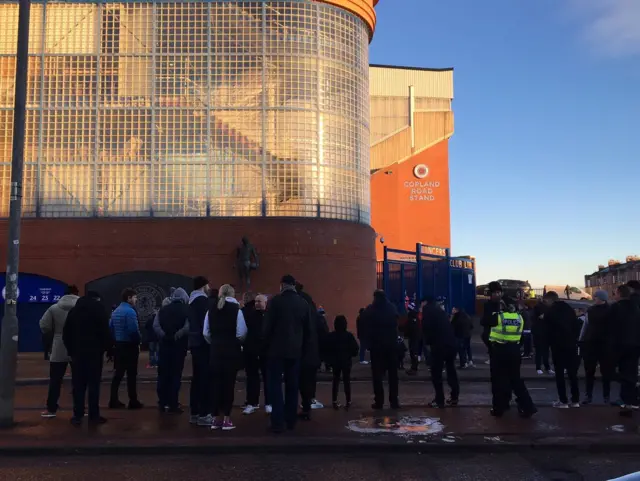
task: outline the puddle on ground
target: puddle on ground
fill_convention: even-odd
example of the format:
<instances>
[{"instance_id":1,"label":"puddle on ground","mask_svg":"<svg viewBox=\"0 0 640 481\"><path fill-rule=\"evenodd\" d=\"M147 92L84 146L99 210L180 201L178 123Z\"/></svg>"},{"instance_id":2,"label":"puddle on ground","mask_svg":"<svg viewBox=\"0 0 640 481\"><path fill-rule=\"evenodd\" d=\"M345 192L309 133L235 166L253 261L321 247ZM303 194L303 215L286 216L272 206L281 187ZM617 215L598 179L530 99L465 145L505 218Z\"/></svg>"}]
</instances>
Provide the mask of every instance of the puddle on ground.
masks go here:
<instances>
[{"instance_id":1,"label":"puddle on ground","mask_svg":"<svg viewBox=\"0 0 640 481\"><path fill-rule=\"evenodd\" d=\"M404 416L402 417L382 417L376 418L370 417L349 421L347 428L354 432L366 434L390 434L406 436L424 436L442 433L445 426L441 423L439 418L426 417L420 416Z\"/></svg>"}]
</instances>

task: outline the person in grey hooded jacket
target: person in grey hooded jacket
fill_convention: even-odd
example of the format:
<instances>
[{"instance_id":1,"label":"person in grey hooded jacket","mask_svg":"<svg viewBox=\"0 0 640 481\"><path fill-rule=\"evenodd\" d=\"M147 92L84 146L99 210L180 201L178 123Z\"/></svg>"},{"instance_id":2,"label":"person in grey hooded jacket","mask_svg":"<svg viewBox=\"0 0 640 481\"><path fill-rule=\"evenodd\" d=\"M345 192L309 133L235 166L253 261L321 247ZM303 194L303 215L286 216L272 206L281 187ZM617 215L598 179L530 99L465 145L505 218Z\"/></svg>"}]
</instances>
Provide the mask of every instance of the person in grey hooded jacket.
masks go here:
<instances>
[{"instance_id":1,"label":"person in grey hooded jacket","mask_svg":"<svg viewBox=\"0 0 640 481\"><path fill-rule=\"evenodd\" d=\"M44 418L54 418L58 409L58 403L63 379L70 361L66 348L63 341L63 332L68 313L75 305L79 297L79 292L77 286L69 286L64 294L57 303L48 308L39 323L40 328L43 334L52 338L50 361L50 378L47 402L47 410L40 415Z\"/></svg>"},{"instance_id":2,"label":"person in grey hooded jacket","mask_svg":"<svg viewBox=\"0 0 640 481\"><path fill-rule=\"evenodd\" d=\"M157 383L158 405L160 411L179 414L183 412L178 403L178 399L185 359L187 351L189 328L189 313L188 309L189 297L185 290L177 287L171 294L171 302L160 309L154 320L154 328L160 346Z\"/></svg>"}]
</instances>

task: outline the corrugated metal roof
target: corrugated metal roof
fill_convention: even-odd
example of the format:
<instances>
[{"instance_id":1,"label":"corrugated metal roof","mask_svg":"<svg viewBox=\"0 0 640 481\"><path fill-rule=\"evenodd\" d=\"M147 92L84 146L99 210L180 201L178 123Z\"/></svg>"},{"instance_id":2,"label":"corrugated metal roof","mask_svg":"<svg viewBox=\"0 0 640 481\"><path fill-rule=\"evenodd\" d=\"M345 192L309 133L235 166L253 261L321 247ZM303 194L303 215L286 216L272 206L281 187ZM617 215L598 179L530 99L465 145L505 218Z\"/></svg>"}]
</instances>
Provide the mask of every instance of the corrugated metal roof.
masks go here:
<instances>
[{"instance_id":1,"label":"corrugated metal roof","mask_svg":"<svg viewBox=\"0 0 640 481\"><path fill-rule=\"evenodd\" d=\"M427 97L453 99L453 70L423 70L411 68L392 67L370 66L370 96L407 96L409 86L414 86L416 97Z\"/></svg>"}]
</instances>

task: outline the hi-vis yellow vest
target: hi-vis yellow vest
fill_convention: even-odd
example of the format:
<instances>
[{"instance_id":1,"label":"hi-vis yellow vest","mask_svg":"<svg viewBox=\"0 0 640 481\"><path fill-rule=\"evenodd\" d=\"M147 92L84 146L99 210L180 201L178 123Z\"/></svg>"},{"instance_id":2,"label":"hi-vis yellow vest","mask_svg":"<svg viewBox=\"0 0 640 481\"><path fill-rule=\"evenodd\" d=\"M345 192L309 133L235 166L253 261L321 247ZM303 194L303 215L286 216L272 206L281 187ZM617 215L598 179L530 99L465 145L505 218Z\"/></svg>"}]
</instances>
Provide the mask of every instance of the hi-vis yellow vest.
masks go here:
<instances>
[{"instance_id":1,"label":"hi-vis yellow vest","mask_svg":"<svg viewBox=\"0 0 640 481\"><path fill-rule=\"evenodd\" d=\"M520 314L516 313L503 312L498 314L498 322L497 326L491 328L489 340L492 342L505 343L518 343L521 338L524 322Z\"/></svg>"}]
</instances>

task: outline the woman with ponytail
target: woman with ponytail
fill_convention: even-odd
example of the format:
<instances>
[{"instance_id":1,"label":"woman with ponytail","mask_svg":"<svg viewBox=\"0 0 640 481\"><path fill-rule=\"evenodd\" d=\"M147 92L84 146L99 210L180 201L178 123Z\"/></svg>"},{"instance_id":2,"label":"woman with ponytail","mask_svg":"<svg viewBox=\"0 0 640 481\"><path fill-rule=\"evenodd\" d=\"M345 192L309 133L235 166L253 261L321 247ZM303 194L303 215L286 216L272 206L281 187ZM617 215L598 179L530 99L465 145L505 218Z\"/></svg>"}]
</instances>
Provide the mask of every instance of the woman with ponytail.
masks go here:
<instances>
[{"instance_id":1,"label":"woman with ponytail","mask_svg":"<svg viewBox=\"0 0 640 481\"><path fill-rule=\"evenodd\" d=\"M235 429L230 417L233 404L237 372L240 367L242 355L241 344L247 333L246 323L238 302L235 298L235 290L230 284L224 284L219 290L217 302L212 305L204 320L203 334L212 349L210 358L213 393L213 408L212 413L214 417L212 429L227 431Z\"/></svg>"}]
</instances>

